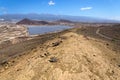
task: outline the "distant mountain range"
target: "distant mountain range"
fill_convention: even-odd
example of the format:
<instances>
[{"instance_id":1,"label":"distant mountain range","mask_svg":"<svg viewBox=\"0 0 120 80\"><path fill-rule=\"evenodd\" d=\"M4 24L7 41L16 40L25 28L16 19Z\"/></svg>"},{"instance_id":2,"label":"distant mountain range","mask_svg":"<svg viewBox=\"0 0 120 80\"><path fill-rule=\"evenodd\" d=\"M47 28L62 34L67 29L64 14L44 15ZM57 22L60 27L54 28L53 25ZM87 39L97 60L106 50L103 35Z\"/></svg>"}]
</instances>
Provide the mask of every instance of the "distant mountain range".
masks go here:
<instances>
[{"instance_id":1,"label":"distant mountain range","mask_svg":"<svg viewBox=\"0 0 120 80\"><path fill-rule=\"evenodd\" d=\"M43 25L52 24L49 22L45 21L41 21L31 20L26 18L22 20L16 23L16 24L21 25L21 24L28 25Z\"/></svg>"},{"instance_id":2,"label":"distant mountain range","mask_svg":"<svg viewBox=\"0 0 120 80\"><path fill-rule=\"evenodd\" d=\"M45 14L3 14L5 15L0 15L0 21L8 21L17 22L25 18L31 19L34 20L51 21L64 20L68 20L78 22L83 22L98 23L120 23L120 21L114 20L103 19L97 18L88 17L82 16L73 16L63 15L59 15Z\"/></svg>"},{"instance_id":3,"label":"distant mountain range","mask_svg":"<svg viewBox=\"0 0 120 80\"><path fill-rule=\"evenodd\" d=\"M74 23L71 21L62 19L55 21L45 21L39 20L41 21L37 20L33 20L25 18L25 19L22 20L16 23L16 24L21 25L58 25L63 24Z\"/></svg>"}]
</instances>

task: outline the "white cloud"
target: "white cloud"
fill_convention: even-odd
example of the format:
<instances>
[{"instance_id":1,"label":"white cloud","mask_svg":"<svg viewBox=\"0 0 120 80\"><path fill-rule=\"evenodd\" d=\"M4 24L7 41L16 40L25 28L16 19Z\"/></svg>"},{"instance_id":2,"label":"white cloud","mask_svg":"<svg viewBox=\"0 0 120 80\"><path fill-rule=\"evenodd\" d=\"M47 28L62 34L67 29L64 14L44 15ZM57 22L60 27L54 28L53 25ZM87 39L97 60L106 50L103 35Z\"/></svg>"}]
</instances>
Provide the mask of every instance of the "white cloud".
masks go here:
<instances>
[{"instance_id":1,"label":"white cloud","mask_svg":"<svg viewBox=\"0 0 120 80\"><path fill-rule=\"evenodd\" d=\"M51 1L47 4L50 6L54 6L55 4L55 2Z\"/></svg>"},{"instance_id":2,"label":"white cloud","mask_svg":"<svg viewBox=\"0 0 120 80\"><path fill-rule=\"evenodd\" d=\"M80 9L81 11L88 10L92 9L94 7L84 7Z\"/></svg>"},{"instance_id":3,"label":"white cloud","mask_svg":"<svg viewBox=\"0 0 120 80\"><path fill-rule=\"evenodd\" d=\"M4 19L0 19L0 21L4 21Z\"/></svg>"},{"instance_id":4,"label":"white cloud","mask_svg":"<svg viewBox=\"0 0 120 80\"><path fill-rule=\"evenodd\" d=\"M112 17L110 19L110 17L107 19L119 20L120 20L120 16L116 16Z\"/></svg>"},{"instance_id":5,"label":"white cloud","mask_svg":"<svg viewBox=\"0 0 120 80\"><path fill-rule=\"evenodd\" d=\"M4 14L7 14L7 9L4 7L0 7L0 12Z\"/></svg>"}]
</instances>

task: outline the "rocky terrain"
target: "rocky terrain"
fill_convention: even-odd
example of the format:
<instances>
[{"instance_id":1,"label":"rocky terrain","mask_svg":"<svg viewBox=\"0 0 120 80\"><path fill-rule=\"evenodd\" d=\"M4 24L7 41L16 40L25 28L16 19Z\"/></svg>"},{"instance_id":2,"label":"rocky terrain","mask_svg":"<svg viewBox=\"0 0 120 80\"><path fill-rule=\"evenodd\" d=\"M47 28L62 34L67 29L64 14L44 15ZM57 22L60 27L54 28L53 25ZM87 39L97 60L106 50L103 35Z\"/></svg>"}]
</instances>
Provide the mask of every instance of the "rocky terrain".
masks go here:
<instances>
[{"instance_id":1,"label":"rocky terrain","mask_svg":"<svg viewBox=\"0 0 120 80\"><path fill-rule=\"evenodd\" d=\"M120 42L119 38L113 38L112 36L117 36L116 35L116 34L120 34L120 30L115 33L114 34L115 30L114 27L110 27L111 31L110 33L109 30L109 26L105 26L104 28L100 29L102 27L82 27L79 25L77 25L77 28L69 29L70 30L65 30L61 32L46 34L37 36L32 39L21 42L10 46L6 46L6 47L1 49L0 51L2 59L1 61L0 70L0 80L120 80ZM100 34L112 38L112 41L107 38L99 35ZM96 33L98 29L100 28L99 34ZM118 26L117 29L118 31L120 26ZM114 33L111 37L111 33ZM109 33L105 32L108 31Z\"/></svg>"},{"instance_id":2,"label":"rocky terrain","mask_svg":"<svg viewBox=\"0 0 120 80\"><path fill-rule=\"evenodd\" d=\"M12 24L10 25L0 25L0 43L5 42L3 41L7 41L13 39L17 37L28 36L29 35L27 31L28 31L26 27Z\"/></svg>"}]
</instances>

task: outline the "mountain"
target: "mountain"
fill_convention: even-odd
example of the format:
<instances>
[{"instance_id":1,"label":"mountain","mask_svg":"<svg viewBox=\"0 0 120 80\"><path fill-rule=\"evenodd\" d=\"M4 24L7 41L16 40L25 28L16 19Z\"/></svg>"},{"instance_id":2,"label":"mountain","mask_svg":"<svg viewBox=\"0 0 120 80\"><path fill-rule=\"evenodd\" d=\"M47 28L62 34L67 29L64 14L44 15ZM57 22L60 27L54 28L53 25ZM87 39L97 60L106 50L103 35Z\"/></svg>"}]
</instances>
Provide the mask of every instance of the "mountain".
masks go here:
<instances>
[{"instance_id":1,"label":"mountain","mask_svg":"<svg viewBox=\"0 0 120 80\"><path fill-rule=\"evenodd\" d=\"M34 25L42 25L51 24L49 22L45 21L41 21L31 20L26 18L16 23L17 24L21 24Z\"/></svg>"},{"instance_id":2,"label":"mountain","mask_svg":"<svg viewBox=\"0 0 120 80\"><path fill-rule=\"evenodd\" d=\"M62 19L58 20L55 22L60 22L63 23L61 22L66 23L73 23L73 21Z\"/></svg>"},{"instance_id":3,"label":"mountain","mask_svg":"<svg viewBox=\"0 0 120 80\"><path fill-rule=\"evenodd\" d=\"M22 20L16 23L16 24L20 25L24 24L25 25L56 25L63 24L74 23L72 21L68 20L62 19L55 21L50 21L52 22L48 21L34 20L25 18L25 19Z\"/></svg>"},{"instance_id":4,"label":"mountain","mask_svg":"<svg viewBox=\"0 0 120 80\"><path fill-rule=\"evenodd\" d=\"M63 15L59 15L45 14L3 14L5 15L0 15L0 19L3 19L7 21L12 21L16 22L21 20L25 18L28 18L34 20L39 20L50 21L54 21L62 19L70 20L70 21L85 22L90 22L94 23L92 22L99 23L120 23L120 21L112 20L104 19L96 18L81 16L75 16Z\"/></svg>"}]
</instances>

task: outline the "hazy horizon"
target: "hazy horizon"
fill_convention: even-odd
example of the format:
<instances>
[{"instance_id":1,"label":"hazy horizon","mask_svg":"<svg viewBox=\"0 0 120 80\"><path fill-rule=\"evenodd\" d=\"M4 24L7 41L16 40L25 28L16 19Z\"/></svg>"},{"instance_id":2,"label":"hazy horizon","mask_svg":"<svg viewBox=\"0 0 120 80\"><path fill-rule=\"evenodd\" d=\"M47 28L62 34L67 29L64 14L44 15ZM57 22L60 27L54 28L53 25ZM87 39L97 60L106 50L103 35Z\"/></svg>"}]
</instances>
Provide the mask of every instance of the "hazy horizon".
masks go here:
<instances>
[{"instance_id":1,"label":"hazy horizon","mask_svg":"<svg viewBox=\"0 0 120 80\"><path fill-rule=\"evenodd\" d=\"M0 15L7 14L47 14L62 15L79 16L84 16L98 18L109 19L116 20L120 20L120 14L119 16L120 12L119 10L120 4L119 6L120 2L119 0L98 0L100 1L96 0L1 0L0 3Z\"/></svg>"}]
</instances>

